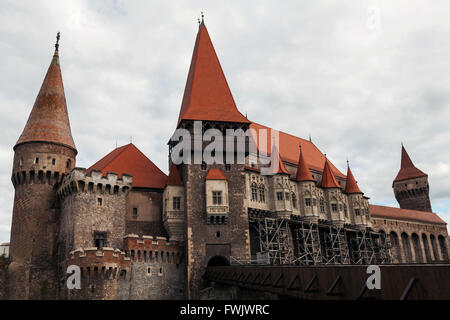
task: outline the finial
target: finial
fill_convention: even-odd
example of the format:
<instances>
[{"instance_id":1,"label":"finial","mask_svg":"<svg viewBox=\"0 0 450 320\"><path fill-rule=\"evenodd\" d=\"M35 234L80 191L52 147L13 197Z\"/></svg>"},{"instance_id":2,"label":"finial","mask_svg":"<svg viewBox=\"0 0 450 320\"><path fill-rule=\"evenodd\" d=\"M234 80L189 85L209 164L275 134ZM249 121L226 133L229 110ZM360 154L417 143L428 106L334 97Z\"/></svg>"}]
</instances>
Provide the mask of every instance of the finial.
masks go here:
<instances>
[{"instance_id":1,"label":"finial","mask_svg":"<svg viewBox=\"0 0 450 320\"><path fill-rule=\"evenodd\" d=\"M55 51L58 51L59 49L59 48L60 32L57 32L56 38Z\"/></svg>"},{"instance_id":2,"label":"finial","mask_svg":"<svg viewBox=\"0 0 450 320\"><path fill-rule=\"evenodd\" d=\"M310 133L309 136L309 141L312 142L311 135Z\"/></svg>"},{"instance_id":3,"label":"finial","mask_svg":"<svg viewBox=\"0 0 450 320\"><path fill-rule=\"evenodd\" d=\"M325 160L327 163L327 155L325 151L324 156L325 156Z\"/></svg>"},{"instance_id":4,"label":"finial","mask_svg":"<svg viewBox=\"0 0 450 320\"><path fill-rule=\"evenodd\" d=\"M198 18L198 23L200 27L201 21L200 23L200 18Z\"/></svg>"},{"instance_id":5,"label":"finial","mask_svg":"<svg viewBox=\"0 0 450 320\"><path fill-rule=\"evenodd\" d=\"M132 136L130 136L130 143L132 143Z\"/></svg>"},{"instance_id":6,"label":"finial","mask_svg":"<svg viewBox=\"0 0 450 320\"><path fill-rule=\"evenodd\" d=\"M302 153L302 147L301 143L299 144L300 154Z\"/></svg>"},{"instance_id":7,"label":"finial","mask_svg":"<svg viewBox=\"0 0 450 320\"><path fill-rule=\"evenodd\" d=\"M247 115L247 111L246 109L245 117L248 119Z\"/></svg>"},{"instance_id":8,"label":"finial","mask_svg":"<svg viewBox=\"0 0 450 320\"><path fill-rule=\"evenodd\" d=\"M204 14L202 10L201 12L202 22L200 23L204 24Z\"/></svg>"},{"instance_id":9,"label":"finial","mask_svg":"<svg viewBox=\"0 0 450 320\"><path fill-rule=\"evenodd\" d=\"M349 169L349 161L347 157L347 166Z\"/></svg>"}]
</instances>

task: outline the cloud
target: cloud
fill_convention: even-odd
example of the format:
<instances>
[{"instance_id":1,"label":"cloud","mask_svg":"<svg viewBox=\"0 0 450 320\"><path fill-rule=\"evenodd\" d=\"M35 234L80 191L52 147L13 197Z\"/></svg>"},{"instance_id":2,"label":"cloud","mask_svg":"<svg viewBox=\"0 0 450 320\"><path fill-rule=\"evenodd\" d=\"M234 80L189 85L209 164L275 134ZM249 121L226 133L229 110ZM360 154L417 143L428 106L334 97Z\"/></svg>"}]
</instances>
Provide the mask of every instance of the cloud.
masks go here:
<instances>
[{"instance_id":1,"label":"cloud","mask_svg":"<svg viewBox=\"0 0 450 320\"><path fill-rule=\"evenodd\" d=\"M416 166L429 174L432 204L436 212L449 222L450 152L446 146L450 138L450 93L448 89L450 64L448 12L450 5L447 1L317 1L313 2L233 1L220 2L204 1L80 1L67 3L49 1L2 1L0 13L0 103L1 107L0 176L0 241L8 241L14 190L10 181L13 154L12 149L24 126L50 61L56 32L61 31L61 64L73 135L78 149L77 166L88 167L115 147L129 142L130 138L156 164L167 173L167 142L176 124L197 29L196 19L202 9L206 14L205 21L239 109L252 120L304 138L311 134L314 143L344 172L347 156L362 190L377 204L396 205L391 184L400 166L400 142L403 141Z\"/></svg>"}]
</instances>

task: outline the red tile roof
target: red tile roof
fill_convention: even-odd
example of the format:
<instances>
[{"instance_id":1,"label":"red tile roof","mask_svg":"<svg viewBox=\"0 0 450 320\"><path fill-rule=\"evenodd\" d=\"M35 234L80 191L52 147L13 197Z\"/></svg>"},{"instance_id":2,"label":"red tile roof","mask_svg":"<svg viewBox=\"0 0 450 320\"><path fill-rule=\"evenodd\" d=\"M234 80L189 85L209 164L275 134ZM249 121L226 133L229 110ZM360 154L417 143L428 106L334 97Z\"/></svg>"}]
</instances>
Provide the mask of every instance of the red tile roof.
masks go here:
<instances>
[{"instance_id":1,"label":"red tile roof","mask_svg":"<svg viewBox=\"0 0 450 320\"><path fill-rule=\"evenodd\" d=\"M182 186L183 186L183 182L182 181L176 165L173 163L172 163L169 171L169 175L167 181L167 185Z\"/></svg>"},{"instance_id":2,"label":"red tile roof","mask_svg":"<svg viewBox=\"0 0 450 320\"><path fill-rule=\"evenodd\" d=\"M426 176L428 175L416 168L410 158L403 145L402 144L401 166L401 167L394 181L398 181L415 178Z\"/></svg>"},{"instance_id":3,"label":"red tile roof","mask_svg":"<svg viewBox=\"0 0 450 320\"><path fill-rule=\"evenodd\" d=\"M288 170L286 168L281 158L277 148L275 144L274 144L272 149L271 156L271 160L269 165L271 166L272 161L274 161L278 162L278 168L277 172L272 172L275 174L290 174Z\"/></svg>"},{"instance_id":4,"label":"red tile roof","mask_svg":"<svg viewBox=\"0 0 450 320\"><path fill-rule=\"evenodd\" d=\"M297 169L296 180L299 181L315 181L308 167L305 159L300 144L300 152L298 164Z\"/></svg>"},{"instance_id":5,"label":"red tile roof","mask_svg":"<svg viewBox=\"0 0 450 320\"><path fill-rule=\"evenodd\" d=\"M322 179L320 185L323 188L341 188L341 187L338 183L332 171L328 161L325 161L325 164L322 175Z\"/></svg>"},{"instance_id":6,"label":"red tile roof","mask_svg":"<svg viewBox=\"0 0 450 320\"><path fill-rule=\"evenodd\" d=\"M267 153L267 150L271 150L271 135L269 130L279 131L279 150L281 159L286 162L296 165L298 164L299 154L299 150L298 146L302 144L302 151L306 162L309 168L322 173L325 163L325 156L312 142L286 133L281 131L275 130L269 127L253 122L250 126L250 128L255 130L255 133L252 133L252 137L257 143L258 151ZM263 142L258 140L256 136L260 129L267 130L267 137L266 146L263 146ZM330 166L335 176L345 179L347 177L343 174L328 160Z\"/></svg>"},{"instance_id":7,"label":"red tile roof","mask_svg":"<svg viewBox=\"0 0 450 320\"><path fill-rule=\"evenodd\" d=\"M209 169L209 170L206 176L206 180L227 180L227 179L223 172L219 169Z\"/></svg>"},{"instance_id":8,"label":"red tile roof","mask_svg":"<svg viewBox=\"0 0 450 320\"><path fill-rule=\"evenodd\" d=\"M50 65L24 129L15 146L28 142L51 142L65 145L77 151L72 137L65 96L59 60L58 51L55 52Z\"/></svg>"},{"instance_id":9,"label":"red tile roof","mask_svg":"<svg viewBox=\"0 0 450 320\"><path fill-rule=\"evenodd\" d=\"M167 176L149 159L135 146L131 143L118 148L117 148L90 167L87 171L88 173L93 170L100 170L105 176L107 172L116 172L120 177L124 174L128 174L133 176L133 187L155 188L162 189L166 186Z\"/></svg>"},{"instance_id":10,"label":"red tile roof","mask_svg":"<svg viewBox=\"0 0 450 320\"><path fill-rule=\"evenodd\" d=\"M359 193L363 193L359 188L355 179L349 166L347 172L347 177L346 184L344 192L348 194Z\"/></svg>"},{"instance_id":11,"label":"red tile roof","mask_svg":"<svg viewBox=\"0 0 450 320\"><path fill-rule=\"evenodd\" d=\"M430 212L413 210L397 208L377 205L369 205L370 211L371 216L375 217L396 219L405 220L411 220L416 221L433 223L442 224L446 224L446 222L441 219L437 214Z\"/></svg>"},{"instance_id":12,"label":"red tile roof","mask_svg":"<svg viewBox=\"0 0 450 320\"><path fill-rule=\"evenodd\" d=\"M206 26L202 23L200 26L197 36L185 89L178 121L178 126L182 119L249 123L251 122L239 112L237 108L209 35Z\"/></svg>"}]
</instances>

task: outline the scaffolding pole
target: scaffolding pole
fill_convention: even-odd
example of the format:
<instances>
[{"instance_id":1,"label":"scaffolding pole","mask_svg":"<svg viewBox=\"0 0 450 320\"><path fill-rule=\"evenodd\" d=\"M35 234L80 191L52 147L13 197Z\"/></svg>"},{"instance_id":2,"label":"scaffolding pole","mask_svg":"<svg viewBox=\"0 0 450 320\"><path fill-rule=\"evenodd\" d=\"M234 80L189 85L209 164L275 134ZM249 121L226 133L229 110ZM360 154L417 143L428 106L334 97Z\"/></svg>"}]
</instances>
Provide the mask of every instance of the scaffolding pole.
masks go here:
<instances>
[{"instance_id":1,"label":"scaffolding pole","mask_svg":"<svg viewBox=\"0 0 450 320\"><path fill-rule=\"evenodd\" d=\"M350 264L349 253L346 235L344 227L330 225L325 228L320 228L322 229L324 250L324 264Z\"/></svg>"},{"instance_id":2,"label":"scaffolding pole","mask_svg":"<svg viewBox=\"0 0 450 320\"><path fill-rule=\"evenodd\" d=\"M295 225L294 229L296 257L295 262L301 265L313 265L320 264L322 261L321 247L318 227L317 224L311 224L300 222L299 224Z\"/></svg>"}]
</instances>

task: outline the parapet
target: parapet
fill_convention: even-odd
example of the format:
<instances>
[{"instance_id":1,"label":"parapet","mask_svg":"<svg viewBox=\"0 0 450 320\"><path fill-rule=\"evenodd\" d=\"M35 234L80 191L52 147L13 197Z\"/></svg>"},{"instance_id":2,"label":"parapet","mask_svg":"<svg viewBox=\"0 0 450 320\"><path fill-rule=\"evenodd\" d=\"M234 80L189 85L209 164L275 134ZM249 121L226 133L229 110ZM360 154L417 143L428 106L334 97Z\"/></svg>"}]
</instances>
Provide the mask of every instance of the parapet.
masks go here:
<instances>
[{"instance_id":1,"label":"parapet","mask_svg":"<svg viewBox=\"0 0 450 320\"><path fill-rule=\"evenodd\" d=\"M62 181L61 185L57 191L57 195L61 198L63 198L70 194L77 192L89 192L103 194L121 194L129 192L132 186L132 175L123 174L121 178L118 178L118 174L113 172L107 172L106 176L103 175L101 171L93 170L88 173L85 168L74 168L69 175L65 176Z\"/></svg>"},{"instance_id":2,"label":"parapet","mask_svg":"<svg viewBox=\"0 0 450 320\"><path fill-rule=\"evenodd\" d=\"M184 245L182 242L174 241L168 241L166 237L155 236L157 237L149 236L142 236L140 239L138 235L130 234L124 237L124 247L127 257L130 257L134 261L150 262L155 261L167 263L175 263L177 264L181 263L184 251Z\"/></svg>"},{"instance_id":3,"label":"parapet","mask_svg":"<svg viewBox=\"0 0 450 320\"><path fill-rule=\"evenodd\" d=\"M91 278L102 277L105 279L114 279L125 278L130 269L131 261L122 250L105 247L101 250L95 247L88 247L86 248L80 248L69 253L69 257L67 263L69 265L76 265L80 267L82 275L82 277L87 277Z\"/></svg>"}]
</instances>

